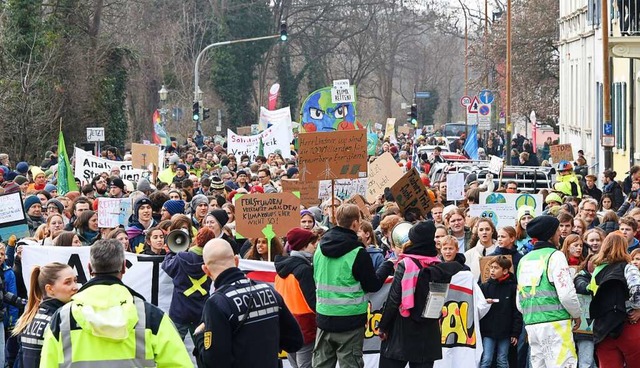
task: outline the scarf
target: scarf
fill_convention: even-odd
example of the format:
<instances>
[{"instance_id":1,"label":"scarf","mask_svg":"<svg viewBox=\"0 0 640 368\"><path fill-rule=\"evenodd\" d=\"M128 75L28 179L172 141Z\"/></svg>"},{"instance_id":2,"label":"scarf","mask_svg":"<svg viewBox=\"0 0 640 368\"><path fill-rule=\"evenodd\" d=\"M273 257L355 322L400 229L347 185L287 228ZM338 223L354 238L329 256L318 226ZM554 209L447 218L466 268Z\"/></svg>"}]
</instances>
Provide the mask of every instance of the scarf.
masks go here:
<instances>
[{"instance_id":1,"label":"scarf","mask_svg":"<svg viewBox=\"0 0 640 368\"><path fill-rule=\"evenodd\" d=\"M401 282L401 300L399 308L401 316L406 317L410 316L410 309L414 307L414 298L415 288L418 281L418 276L421 269L441 262L439 258L435 257L414 255L410 254L404 254L399 257L399 261L405 260L404 262L405 270ZM420 267L412 260L417 260L422 267Z\"/></svg>"}]
</instances>

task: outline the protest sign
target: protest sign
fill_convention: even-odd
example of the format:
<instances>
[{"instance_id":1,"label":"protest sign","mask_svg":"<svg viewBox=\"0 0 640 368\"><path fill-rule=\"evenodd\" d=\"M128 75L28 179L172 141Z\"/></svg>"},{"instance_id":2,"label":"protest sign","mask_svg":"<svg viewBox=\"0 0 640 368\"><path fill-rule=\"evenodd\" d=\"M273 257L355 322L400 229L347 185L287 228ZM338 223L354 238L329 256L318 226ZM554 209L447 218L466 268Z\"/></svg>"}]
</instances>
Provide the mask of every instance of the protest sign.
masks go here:
<instances>
[{"instance_id":1,"label":"protest sign","mask_svg":"<svg viewBox=\"0 0 640 368\"><path fill-rule=\"evenodd\" d=\"M120 226L119 217L120 217L121 199L119 198L104 198L100 197L102 198L98 198L98 226L101 228L114 228Z\"/></svg>"},{"instance_id":2,"label":"protest sign","mask_svg":"<svg viewBox=\"0 0 640 368\"><path fill-rule=\"evenodd\" d=\"M411 127L410 127L406 125L403 125L398 127L398 133L406 135L410 135L411 131Z\"/></svg>"},{"instance_id":3,"label":"protest sign","mask_svg":"<svg viewBox=\"0 0 640 368\"><path fill-rule=\"evenodd\" d=\"M249 155L251 162L255 162L255 157L259 154L260 138L260 134L248 136L243 136L239 135L228 129L227 132L227 151L230 155L234 155L236 158L240 158L243 155Z\"/></svg>"},{"instance_id":4,"label":"protest sign","mask_svg":"<svg viewBox=\"0 0 640 368\"><path fill-rule=\"evenodd\" d=\"M292 193L295 192L300 192L300 203L307 208L314 206L317 206L320 202L318 198L319 188L319 181L309 181L305 182L298 179L287 179L283 178L282 180L281 178L282 192Z\"/></svg>"},{"instance_id":5,"label":"protest sign","mask_svg":"<svg viewBox=\"0 0 640 368\"><path fill-rule=\"evenodd\" d=\"M391 188L391 192L403 214L405 214L409 211L415 211L424 217L430 211L434 204L431 200L426 191L426 189L420 178L419 174L415 168L413 168L403 175Z\"/></svg>"},{"instance_id":6,"label":"protest sign","mask_svg":"<svg viewBox=\"0 0 640 368\"><path fill-rule=\"evenodd\" d=\"M398 181L402 177L403 173L402 169L397 164L391 153L385 152L369 165L366 198L369 203L374 203L379 195L383 195L385 187L390 187Z\"/></svg>"},{"instance_id":7,"label":"protest sign","mask_svg":"<svg viewBox=\"0 0 640 368\"><path fill-rule=\"evenodd\" d=\"M238 135L247 136L251 135L252 130L251 127L252 126L240 126L242 127L237 127L236 130Z\"/></svg>"},{"instance_id":8,"label":"protest sign","mask_svg":"<svg viewBox=\"0 0 640 368\"><path fill-rule=\"evenodd\" d=\"M507 226L515 226L517 218L517 211L520 206L526 205L534 208L534 217L541 214L543 210L543 202L542 195L537 194L519 193L494 193L480 192L479 204L470 205L470 215L476 217L486 217L492 219L495 226L499 228Z\"/></svg>"},{"instance_id":9,"label":"protest sign","mask_svg":"<svg viewBox=\"0 0 640 368\"><path fill-rule=\"evenodd\" d=\"M300 177L304 180L356 179L366 177L367 163L367 145L366 130L357 130L299 134L299 159Z\"/></svg>"},{"instance_id":10,"label":"protest sign","mask_svg":"<svg viewBox=\"0 0 640 368\"><path fill-rule=\"evenodd\" d=\"M489 171L494 174L499 175L503 168L504 160L500 157L491 155L490 157L491 157L489 165Z\"/></svg>"},{"instance_id":11,"label":"protest sign","mask_svg":"<svg viewBox=\"0 0 640 368\"><path fill-rule=\"evenodd\" d=\"M573 161L573 155L572 146L569 142L568 144L559 144L550 146L550 156L552 157L553 163L557 164L558 163L563 160L569 161L569 162Z\"/></svg>"},{"instance_id":12,"label":"protest sign","mask_svg":"<svg viewBox=\"0 0 640 368\"><path fill-rule=\"evenodd\" d=\"M274 193L272 194L255 194L239 195L235 197L236 213L236 232L238 238L262 238L269 237L264 231L269 227L275 236L284 236L291 228L299 226L300 222L300 199L292 193Z\"/></svg>"},{"instance_id":13,"label":"protest sign","mask_svg":"<svg viewBox=\"0 0 640 368\"><path fill-rule=\"evenodd\" d=\"M345 203L356 204L364 214L366 219L367 218L371 217L370 216L368 207L365 199L361 194L357 194L346 200L345 199Z\"/></svg>"},{"instance_id":14,"label":"protest sign","mask_svg":"<svg viewBox=\"0 0 640 368\"><path fill-rule=\"evenodd\" d=\"M361 179L342 179L334 180L334 187L335 197L336 197L343 201L357 194L366 195L367 182L367 178L363 178ZM332 189L331 180L323 180L319 182L318 198L322 201L332 198L331 187Z\"/></svg>"},{"instance_id":15,"label":"protest sign","mask_svg":"<svg viewBox=\"0 0 640 368\"><path fill-rule=\"evenodd\" d=\"M395 125L396 119L394 118L387 118L385 129L384 140L388 138L390 142L394 144L397 143L397 140L395 132Z\"/></svg>"},{"instance_id":16,"label":"protest sign","mask_svg":"<svg viewBox=\"0 0 640 368\"><path fill-rule=\"evenodd\" d=\"M293 135L289 124L281 124L279 125L273 125L265 130L260 134L262 139L263 149L263 154L267 156L272 153L280 153L285 160L291 158L291 149L290 144L293 139Z\"/></svg>"},{"instance_id":17,"label":"protest sign","mask_svg":"<svg viewBox=\"0 0 640 368\"><path fill-rule=\"evenodd\" d=\"M448 173L446 177L446 181L447 187L446 194L447 200L464 200L464 187L465 181L464 174L460 172L454 173Z\"/></svg>"},{"instance_id":18,"label":"protest sign","mask_svg":"<svg viewBox=\"0 0 640 368\"><path fill-rule=\"evenodd\" d=\"M26 215L20 191L16 193L13 193L0 195L0 242L6 242L10 236L15 235L16 238L21 238L30 236L29 230L26 219Z\"/></svg>"},{"instance_id":19,"label":"protest sign","mask_svg":"<svg viewBox=\"0 0 640 368\"><path fill-rule=\"evenodd\" d=\"M291 123L292 121L290 108L289 106L275 110L270 110L265 108L261 106L260 108L259 125L260 132L272 126L283 125L287 127L291 132L292 128Z\"/></svg>"},{"instance_id":20,"label":"protest sign","mask_svg":"<svg viewBox=\"0 0 640 368\"><path fill-rule=\"evenodd\" d=\"M137 182L143 175L143 170L134 168L131 161L114 161L95 156L90 152L85 151L77 147L74 148L75 164L74 168L75 172L75 177L79 178L83 185L91 182L94 177L99 175L104 172L110 173L112 167L118 167L120 170L120 177L133 182ZM156 164L157 160L151 162Z\"/></svg>"},{"instance_id":21,"label":"protest sign","mask_svg":"<svg viewBox=\"0 0 640 368\"><path fill-rule=\"evenodd\" d=\"M481 282L484 283L488 281L490 277L490 264L499 256L485 256L479 258L480 271L481 275ZM513 262L512 255L504 255L512 262L512 266L510 268L510 272L515 273Z\"/></svg>"},{"instance_id":22,"label":"protest sign","mask_svg":"<svg viewBox=\"0 0 640 368\"><path fill-rule=\"evenodd\" d=\"M132 155L132 164L134 168L142 169L146 170L149 164L157 165L160 152L160 147L155 145L132 143L132 147L131 151Z\"/></svg>"}]
</instances>

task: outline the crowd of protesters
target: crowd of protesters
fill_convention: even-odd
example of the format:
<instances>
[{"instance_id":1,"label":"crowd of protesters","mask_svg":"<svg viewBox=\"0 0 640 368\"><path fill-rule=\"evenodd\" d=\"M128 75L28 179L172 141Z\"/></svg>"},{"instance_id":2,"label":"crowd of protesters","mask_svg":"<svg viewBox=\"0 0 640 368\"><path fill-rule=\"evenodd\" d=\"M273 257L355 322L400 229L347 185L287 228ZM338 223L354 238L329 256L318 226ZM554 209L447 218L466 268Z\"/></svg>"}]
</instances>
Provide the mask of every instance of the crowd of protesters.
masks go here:
<instances>
[{"instance_id":1,"label":"crowd of protesters","mask_svg":"<svg viewBox=\"0 0 640 368\"><path fill-rule=\"evenodd\" d=\"M236 232L234 197L240 193L281 193L281 178L299 178L294 146L291 159L277 153L254 157L230 155L225 144L198 135L184 144L166 147L166 168L134 183L120 177L118 168L99 174L77 191L59 194L56 186L57 146L51 147L41 165L13 163L7 154L0 154L0 192L22 194L30 237L4 239L0 247L4 323L2 359L8 367L58 366L69 359L91 359L91 353L66 356L63 309L63 305L79 305L69 338L78 345L77 328L93 330L93 337L118 336L129 333L124 326L99 325L101 308L120 308L114 304L103 305L92 300L107 285L129 296L121 281L121 257L113 270L100 270L108 261L102 253L116 246L124 252L165 257L161 268L173 279L174 291L167 317L145 306L154 340L175 343L189 334L195 343L198 366L278 367L278 351L285 349L293 367L361 367L367 307L366 293L378 291L389 277L394 278L377 332L382 341L379 367L430 367L442 357L438 319L420 317L418 292L427 292L417 276L424 269L430 270L430 277L448 279L459 272L471 272L491 309L479 321L484 352L477 366L520 367L632 367L638 365L640 352L633 343L640 334L640 226L640 166L633 166L622 180L610 169L598 175L586 173L584 157L556 164L559 179L543 192L545 209L539 214L532 206L518 207L513 225L497 228L491 219L470 216L469 206L478 202L479 191L492 190L471 179L465 181L465 201L448 201L446 181L431 183L425 172L433 162L444 162L438 151L420 158L412 154L418 143L401 136L399 142L381 141L376 157L388 151L403 169L418 168L433 206L427 214L403 213L388 190L365 210L336 198L301 210L299 227L292 228L284 238L239 238ZM35 267L29 279L23 279L21 255L24 248L42 246L91 246L96 280L78 289L73 271L64 264L52 263ZM98 198L130 198L133 211L126 226L107 228L98 227ZM237 258L275 263L276 277L274 287L251 283L237 268ZM193 366L182 343L157 355L157 366L173 366L181 358L180 366ZM167 247L166 236L179 228L193 241L189 251L175 253ZM405 221L411 224L407 242L399 244L393 240L395 226ZM515 155L532 163L531 143L517 136L512 143L523 149ZM480 258L494 255L487 281L480 281ZM505 144L497 133L481 146L498 152ZM102 153L111 160L129 160L129 156L110 146ZM495 188L496 192L517 193L522 189L514 181ZM134 321L139 296L132 291L130 318ZM232 296L246 294L251 303L242 298L235 311ZM271 304L253 302L257 295L267 296Z\"/></svg>"}]
</instances>

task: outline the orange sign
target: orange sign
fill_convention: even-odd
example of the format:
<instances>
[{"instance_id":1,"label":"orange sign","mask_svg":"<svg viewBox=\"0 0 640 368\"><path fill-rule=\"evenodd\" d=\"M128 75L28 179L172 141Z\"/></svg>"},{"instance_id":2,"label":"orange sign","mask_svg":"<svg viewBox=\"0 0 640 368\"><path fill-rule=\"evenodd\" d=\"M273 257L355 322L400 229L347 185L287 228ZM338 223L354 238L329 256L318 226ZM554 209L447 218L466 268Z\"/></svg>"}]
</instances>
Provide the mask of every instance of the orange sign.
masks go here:
<instances>
[{"instance_id":1,"label":"orange sign","mask_svg":"<svg viewBox=\"0 0 640 368\"><path fill-rule=\"evenodd\" d=\"M263 231L269 226L276 236L285 236L289 230L300 225L300 199L292 193L282 193L264 194L258 193L237 196L235 200L236 210L236 227L237 237L248 238L268 238Z\"/></svg>"}]
</instances>

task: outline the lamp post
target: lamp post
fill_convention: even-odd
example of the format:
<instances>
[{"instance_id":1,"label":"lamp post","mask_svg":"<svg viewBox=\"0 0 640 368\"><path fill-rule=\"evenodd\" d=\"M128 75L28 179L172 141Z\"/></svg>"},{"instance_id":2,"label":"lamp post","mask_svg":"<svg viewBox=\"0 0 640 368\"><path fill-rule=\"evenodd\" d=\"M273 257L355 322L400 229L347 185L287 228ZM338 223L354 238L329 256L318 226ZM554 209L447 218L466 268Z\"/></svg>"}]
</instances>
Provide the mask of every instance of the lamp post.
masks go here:
<instances>
[{"instance_id":1,"label":"lamp post","mask_svg":"<svg viewBox=\"0 0 640 368\"><path fill-rule=\"evenodd\" d=\"M465 91L464 95L468 97L468 24L467 9L462 0L458 0L463 10L464 20L464 37L465 43L464 50L464 73ZM465 140L468 136L468 111L465 111Z\"/></svg>"},{"instance_id":2,"label":"lamp post","mask_svg":"<svg viewBox=\"0 0 640 368\"><path fill-rule=\"evenodd\" d=\"M505 116L506 144L506 162L510 164L511 152L511 135L512 131L511 112L511 75L512 71L511 54L511 24L512 2L511 0L507 0L507 9L506 32L506 98L506 112Z\"/></svg>"},{"instance_id":3,"label":"lamp post","mask_svg":"<svg viewBox=\"0 0 640 368\"><path fill-rule=\"evenodd\" d=\"M166 116L168 111L165 107L165 103L167 99L168 95L168 91L165 86L164 83L161 88L158 92L160 100L160 107L159 111L161 116L163 127L166 123Z\"/></svg>"}]
</instances>

